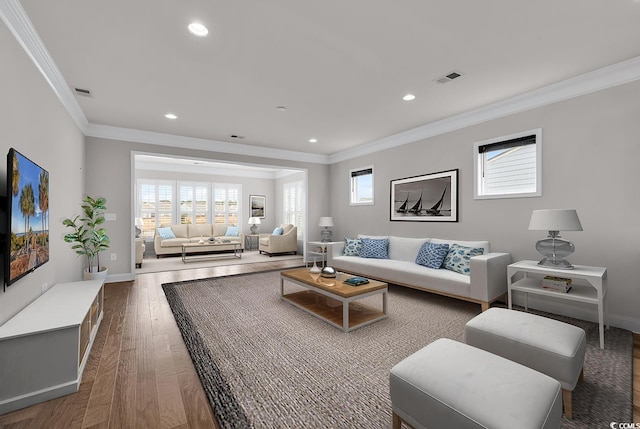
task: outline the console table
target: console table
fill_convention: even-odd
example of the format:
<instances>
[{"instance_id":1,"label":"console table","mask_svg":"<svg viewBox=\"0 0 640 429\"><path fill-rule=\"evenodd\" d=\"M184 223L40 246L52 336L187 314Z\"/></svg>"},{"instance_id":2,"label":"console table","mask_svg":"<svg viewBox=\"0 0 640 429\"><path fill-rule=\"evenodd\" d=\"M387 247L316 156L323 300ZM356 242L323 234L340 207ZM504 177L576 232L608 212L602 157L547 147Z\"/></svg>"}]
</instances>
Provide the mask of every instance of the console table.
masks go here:
<instances>
[{"instance_id":1,"label":"console table","mask_svg":"<svg viewBox=\"0 0 640 429\"><path fill-rule=\"evenodd\" d=\"M78 391L86 363L103 315L103 279L95 280L56 284L0 327L0 414L1 414Z\"/></svg>"},{"instance_id":2,"label":"console table","mask_svg":"<svg viewBox=\"0 0 640 429\"><path fill-rule=\"evenodd\" d=\"M595 267L579 265L574 265L574 269L566 270L540 266L536 261L525 260L508 265L507 269L508 291L508 308L512 309L512 297L513 291L523 292L525 296L525 310L528 310L528 295L533 294L548 297L592 304L597 306L598 316L600 348L604 349L605 302L607 291L607 269L603 267ZM571 290L566 293L542 288L541 276L549 275L558 277L585 280L589 285L572 284ZM513 277L518 273L522 273L525 277L513 282Z\"/></svg>"}]
</instances>

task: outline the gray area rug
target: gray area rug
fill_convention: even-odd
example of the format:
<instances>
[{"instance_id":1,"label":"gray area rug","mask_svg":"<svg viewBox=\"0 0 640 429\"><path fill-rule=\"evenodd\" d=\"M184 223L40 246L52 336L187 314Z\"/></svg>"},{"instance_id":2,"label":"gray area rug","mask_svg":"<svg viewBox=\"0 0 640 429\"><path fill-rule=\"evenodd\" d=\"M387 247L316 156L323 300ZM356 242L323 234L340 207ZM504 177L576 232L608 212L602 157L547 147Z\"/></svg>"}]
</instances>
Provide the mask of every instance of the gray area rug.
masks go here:
<instances>
[{"instance_id":1,"label":"gray area rug","mask_svg":"<svg viewBox=\"0 0 640 429\"><path fill-rule=\"evenodd\" d=\"M477 305L401 287L389 286L389 318L346 334L280 299L279 271L163 284L163 288L219 424L223 428L391 428L391 409L388 387L389 370L399 361L438 338L445 337L463 342L464 324L481 311ZM563 418L562 428L608 427L611 422L632 422L632 334L613 327L605 333L606 349L598 348L598 326L594 323L548 315L582 327L587 333L588 343L584 381L578 384L573 394L573 422ZM379 305L378 298L369 304Z\"/></svg>"}]
</instances>

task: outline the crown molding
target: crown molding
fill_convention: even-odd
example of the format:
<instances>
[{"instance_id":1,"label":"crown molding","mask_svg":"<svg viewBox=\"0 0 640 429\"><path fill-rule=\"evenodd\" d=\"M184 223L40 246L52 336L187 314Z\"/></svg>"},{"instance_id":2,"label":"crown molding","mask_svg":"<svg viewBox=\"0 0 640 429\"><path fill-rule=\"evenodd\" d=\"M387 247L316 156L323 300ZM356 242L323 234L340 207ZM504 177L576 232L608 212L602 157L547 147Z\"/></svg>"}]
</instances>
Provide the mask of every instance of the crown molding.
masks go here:
<instances>
[{"instance_id":1,"label":"crown molding","mask_svg":"<svg viewBox=\"0 0 640 429\"><path fill-rule=\"evenodd\" d=\"M41 73L63 105L82 132L86 130L88 121L62 74L46 48L18 0L0 0L0 17Z\"/></svg>"},{"instance_id":2,"label":"crown molding","mask_svg":"<svg viewBox=\"0 0 640 429\"><path fill-rule=\"evenodd\" d=\"M89 123L85 132L86 136L116 140L190 149L201 150L254 157L258 157L274 159L325 164L329 163L327 155L300 152L234 143L175 135L104 125Z\"/></svg>"},{"instance_id":3,"label":"crown molding","mask_svg":"<svg viewBox=\"0 0 640 429\"><path fill-rule=\"evenodd\" d=\"M640 56L576 76L572 78L549 85L478 108L418 127L387 137L330 155L329 162L334 163L366 155L450 132L531 109L554 103L627 83L640 79Z\"/></svg>"}]
</instances>

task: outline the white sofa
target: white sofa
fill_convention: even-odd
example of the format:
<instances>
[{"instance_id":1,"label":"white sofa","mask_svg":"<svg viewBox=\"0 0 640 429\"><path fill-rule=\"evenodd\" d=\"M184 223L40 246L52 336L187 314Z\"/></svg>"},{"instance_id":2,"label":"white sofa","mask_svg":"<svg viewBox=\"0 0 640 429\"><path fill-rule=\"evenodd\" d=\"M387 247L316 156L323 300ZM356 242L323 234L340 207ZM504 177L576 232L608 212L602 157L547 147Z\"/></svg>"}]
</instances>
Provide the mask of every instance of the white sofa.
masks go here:
<instances>
[{"instance_id":1,"label":"white sofa","mask_svg":"<svg viewBox=\"0 0 640 429\"><path fill-rule=\"evenodd\" d=\"M489 241L473 241L447 240L432 238L411 238L392 236L378 237L359 235L358 238L368 237L373 238L389 238L388 259L363 258L358 256L343 256L344 242L329 244L327 254L328 264L337 270L359 275L393 284L409 287L460 299L480 304L483 311L489 308L490 304L507 293L507 267L512 261L510 253L491 253ZM483 255L471 257L470 262L471 275L466 275L443 268L433 269L414 263L421 247L426 241L438 244L456 244L467 247L480 247L484 249Z\"/></svg>"},{"instance_id":2,"label":"white sofa","mask_svg":"<svg viewBox=\"0 0 640 429\"><path fill-rule=\"evenodd\" d=\"M230 241L228 245L216 246L213 250L218 251L229 251L234 250L234 246L233 242L239 243L237 249L243 252L245 243L244 235L241 231L235 236L226 236L228 224L175 224L173 225L161 225L161 228L170 227L176 238L162 238L156 229L154 236L154 250L158 258L164 255L176 255L182 253L182 244L187 243L197 243L200 239L207 240L212 237ZM204 247L200 248L190 248L190 253L198 253L211 252L212 247Z\"/></svg>"}]
</instances>

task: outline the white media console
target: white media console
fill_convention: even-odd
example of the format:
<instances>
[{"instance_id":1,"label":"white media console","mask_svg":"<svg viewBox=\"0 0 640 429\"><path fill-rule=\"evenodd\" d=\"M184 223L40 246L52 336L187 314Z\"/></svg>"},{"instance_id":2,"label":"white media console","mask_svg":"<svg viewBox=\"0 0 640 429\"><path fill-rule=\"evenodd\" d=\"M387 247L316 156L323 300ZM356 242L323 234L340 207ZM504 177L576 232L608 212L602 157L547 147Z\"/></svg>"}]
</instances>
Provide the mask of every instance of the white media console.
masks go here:
<instances>
[{"instance_id":1,"label":"white media console","mask_svg":"<svg viewBox=\"0 0 640 429\"><path fill-rule=\"evenodd\" d=\"M103 316L104 280L92 280L76 282L56 284L0 327L0 414L72 393L78 390L91 347Z\"/></svg>"}]
</instances>

